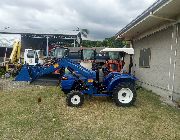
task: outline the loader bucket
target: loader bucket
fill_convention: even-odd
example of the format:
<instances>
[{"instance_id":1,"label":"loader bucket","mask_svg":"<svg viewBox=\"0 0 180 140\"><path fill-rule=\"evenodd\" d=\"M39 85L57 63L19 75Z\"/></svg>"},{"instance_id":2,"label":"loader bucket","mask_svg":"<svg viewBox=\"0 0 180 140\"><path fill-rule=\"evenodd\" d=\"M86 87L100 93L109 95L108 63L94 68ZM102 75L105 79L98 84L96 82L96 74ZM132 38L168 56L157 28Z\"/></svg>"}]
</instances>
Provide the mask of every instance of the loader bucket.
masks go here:
<instances>
[{"instance_id":1,"label":"loader bucket","mask_svg":"<svg viewBox=\"0 0 180 140\"><path fill-rule=\"evenodd\" d=\"M23 81L32 82L38 78L44 75L49 74L57 70L59 65L58 66L54 65L46 66L29 66L25 64L21 69L18 75L16 76L15 81Z\"/></svg>"},{"instance_id":2,"label":"loader bucket","mask_svg":"<svg viewBox=\"0 0 180 140\"><path fill-rule=\"evenodd\" d=\"M15 81L23 81L30 82L31 80L28 69L27 65L23 65L23 66L20 71L18 75L15 77Z\"/></svg>"}]
</instances>

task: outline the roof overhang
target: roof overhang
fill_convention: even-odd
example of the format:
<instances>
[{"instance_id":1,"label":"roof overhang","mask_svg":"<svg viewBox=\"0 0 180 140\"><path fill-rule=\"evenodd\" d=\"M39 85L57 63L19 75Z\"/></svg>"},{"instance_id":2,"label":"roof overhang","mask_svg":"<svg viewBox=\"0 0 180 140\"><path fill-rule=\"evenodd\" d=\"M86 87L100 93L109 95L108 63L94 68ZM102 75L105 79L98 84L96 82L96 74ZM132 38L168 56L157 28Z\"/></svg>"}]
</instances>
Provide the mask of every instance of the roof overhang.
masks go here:
<instances>
[{"instance_id":1,"label":"roof overhang","mask_svg":"<svg viewBox=\"0 0 180 140\"><path fill-rule=\"evenodd\" d=\"M123 28L120 32L116 34L117 38L122 38L126 40L131 40L136 37L146 32L155 28L158 28L156 27L162 25L166 24L169 25L169 23L176 23L177 18L180 14L180 0L168 0L168 1L159 7L159 8L151 10L148 11L148 15L141 19L140 21L133 25L133 23L132 22L132 26L127 27Z\"/></svg>"},{"instance_id":2,"label":"roof overhang","mask_svg":"<svg viewBox=\"0 0 180 140\"><path fill-rule=\"evenodd\" d=\"M124 52L128 54L134 54L134 49L132 48L106 48L100 51L101 52Z\"/></svg>"}]
</instances>

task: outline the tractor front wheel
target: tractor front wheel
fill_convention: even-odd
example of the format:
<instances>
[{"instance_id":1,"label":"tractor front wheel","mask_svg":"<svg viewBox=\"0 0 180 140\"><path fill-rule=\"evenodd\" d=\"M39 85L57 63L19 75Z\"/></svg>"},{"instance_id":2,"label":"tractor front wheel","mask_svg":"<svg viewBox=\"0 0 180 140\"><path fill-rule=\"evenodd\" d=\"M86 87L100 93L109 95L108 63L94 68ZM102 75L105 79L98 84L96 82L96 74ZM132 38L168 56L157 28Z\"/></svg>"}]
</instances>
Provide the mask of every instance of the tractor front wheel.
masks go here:
<instances>
[{"instance_id":1,"label":"tractor front wheel","mask_svg":"<svg viewBox=\"0 0 180 140\"><path fill-rule=\"evenodd\" d=\"M114 102L115 102L117 106L121 106L126 107L133 105L136 99L136 95L137 97L136 93L135 88L132 84L126 83L121 83L114 89L113 96Z\"/></svg>"},{"instance_id":2,"label":"tractor front wheel","mask_svg":"<svg viewBox=\"0 0 180 140\"><path fill-rule=\"evenodd\" d=\"M81 92L77 91L71 91L71 92L67 94L67 98L66 99L67 105L73 107L77 107L82 106L82 105L84 102L84 96Z\"/></svg>"}]
</instances>

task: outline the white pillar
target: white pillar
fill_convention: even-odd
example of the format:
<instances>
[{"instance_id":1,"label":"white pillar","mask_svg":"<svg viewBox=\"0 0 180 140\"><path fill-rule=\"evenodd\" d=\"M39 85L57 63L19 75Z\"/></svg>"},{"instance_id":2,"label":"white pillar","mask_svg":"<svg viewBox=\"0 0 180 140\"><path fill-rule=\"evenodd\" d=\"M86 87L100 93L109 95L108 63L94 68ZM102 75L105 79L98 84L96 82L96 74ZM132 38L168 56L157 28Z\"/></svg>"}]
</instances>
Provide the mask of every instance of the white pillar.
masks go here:
<instances>
[{"instance_id":1,"label":"white pillar","mask_svg":"<svg viewBox=\"0 0 180 140\"><path fill-rule=\"evenodd\" d=\"M7 51L7 47L6 46L5 56L4 56L6 60L7 53L6 55Z\"/></svg>"},{"instance_id":2,"label":"white pillar","mask_svg":"<svg viewBox=\"0 0 180 140\"><path fill-rule=\"evenodd\" d=\"M49 37L47 35L46 40L47 38L46 49L46 56L48 57L49 45Z\"/></svg>"},{"instance_id":3,"label":"white pillar","mask_svg":"<svg viewBox=\"0 0 180 140\"><path fill-rule=\"evenodd\" d=\"M75 46L75 38L74 40L74 48Z\"/></svg>"}]
</instances>

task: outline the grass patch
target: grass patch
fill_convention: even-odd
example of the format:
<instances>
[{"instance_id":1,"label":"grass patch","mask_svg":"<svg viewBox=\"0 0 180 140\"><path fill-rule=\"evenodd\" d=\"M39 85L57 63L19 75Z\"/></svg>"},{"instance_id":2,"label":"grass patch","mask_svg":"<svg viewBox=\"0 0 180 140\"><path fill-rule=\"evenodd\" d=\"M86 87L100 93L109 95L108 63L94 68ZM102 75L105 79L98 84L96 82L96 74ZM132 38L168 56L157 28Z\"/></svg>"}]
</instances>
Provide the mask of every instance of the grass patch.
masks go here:
<instances>
[{"instance_id":1,"label":"grass patch","mask_svg":"<svg viewBox=\"0 0 180 140\"><path fill-rule=\"evenodd\" d=\"M152 139L175 140L180 139L180 111L167 105L161 104L159 97L152 93L142 89L138 90L138 97L135 106L127 108L117 107L110 99L106 98L97 97L90 99L86 99L84 105L80 108L72 108L67 106L65 100L66 96L62 93L58 87L45 87L37 88L33 87L29 89L21 89L15 90L11 93L0 93L0 139L43 139L68 139L77 140L81 139L104 140L109 139L124 140L135 139L133 140ZM38 104L38 98L41 98L41 102Z\"/></svg>"}]
</instances>

